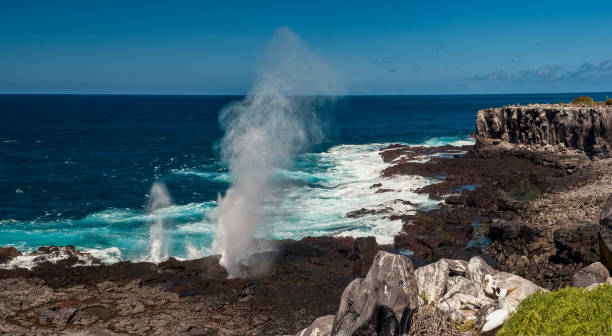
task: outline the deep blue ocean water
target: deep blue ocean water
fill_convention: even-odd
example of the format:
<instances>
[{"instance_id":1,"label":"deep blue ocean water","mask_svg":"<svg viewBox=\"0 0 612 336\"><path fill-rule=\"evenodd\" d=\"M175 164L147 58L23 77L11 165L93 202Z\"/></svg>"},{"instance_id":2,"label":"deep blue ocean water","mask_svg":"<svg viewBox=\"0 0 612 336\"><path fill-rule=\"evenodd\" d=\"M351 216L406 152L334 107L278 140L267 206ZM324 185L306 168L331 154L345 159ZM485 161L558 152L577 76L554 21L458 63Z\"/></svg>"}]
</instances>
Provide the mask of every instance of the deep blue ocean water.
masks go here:
<instances>
[{"instance_id":1,"label":"deep blue ocean water","mask_svg":"<svg viewBox=\"0 0 612 336\"><path fill-rule=\"evenodd\" d=\"M170 246L166 254L183 258L210 254L216 226L215 211L218 196L223 194L231 181L224 164L220 162L218 144L223 135L218 120L219 111L228 103L244 98L235 96L25 95L0 95L0 246L9 245L28 250L44 245L73 245L89 251L110 262L122 259L144 260L148 258L151 243L150 225L163 220L164 236ZM274 238L300 238L310 235L375 235L380 242L389 242L402 225L376 216L368 216L358 219L345 219L346 212L366 207L388 206L399 212L415 209L393 202L398 198L410 200L422 207L435 206L436 202L414 192L418 187L434 182L415 177L379 178L379 170L385 167L376 151L386 144L395 142L432 145L469 143L469 134L475 130L475 117L478 109L501 106L506 104L569 101L578 94L538 94L531 95L379 96L353 96L337 98L318 113L325 136L324 140L296 158L294 167L276 172L282 201L263 210L268 226L262 236ZM174 205L150 213L146 208L151 188L156 181L165 185ZM374 182L398 190L392 193L374 194L369 188ZM588 94L599 100L611 94Z\"/></svg>"}]
</instances>

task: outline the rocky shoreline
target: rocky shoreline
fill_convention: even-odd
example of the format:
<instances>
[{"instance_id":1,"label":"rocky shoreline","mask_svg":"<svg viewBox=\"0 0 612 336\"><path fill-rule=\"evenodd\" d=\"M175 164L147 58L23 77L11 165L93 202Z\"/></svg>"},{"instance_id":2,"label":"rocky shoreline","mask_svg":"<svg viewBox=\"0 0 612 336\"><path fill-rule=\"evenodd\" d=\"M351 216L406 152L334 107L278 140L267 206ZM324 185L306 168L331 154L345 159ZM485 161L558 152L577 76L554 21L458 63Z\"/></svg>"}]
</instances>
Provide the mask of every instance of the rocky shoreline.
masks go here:
<instances>
[{"instance_id":1,"label":"rocky shoreline","mask_svg":"<svg viewBox=\"0 0 612 336\"><path fill-rule=\"evenodd\" d=\"M347 238L325 237L280 241L275 251L252 255L247 279L228 279L216 256L184 261L170 259L159 264L123 262L107 265L71 247L43 247L27 257L38 261L33 268L0 269L0 334L29 335L83 334L88 335L143 334L176 335L288 335L300 331L297 335L394 335L420 325L429 317L422 294L448 315L434 320L445 325L457 320L482 322L482 317L494 304L482 294L482 278L485 273L518 280L527 291L514 294L522 299L537 289L553 289L568 285L586 285L606 281L605 267L592 264L600 260L610 268L612 259L604 259L611 246L612 183L612 106L527 105L480 110L476 117L475 146L414 147L393 144L380 151L381 159L390 165L380 173L385 177L401 174L417 175L439 181L417 191L442 202L437 209L418 209L412 214L388 214L388 219L402 221L402 231L395 236L393 245L379 247L374 238ZM0 249L0 263L6 264L21 257L21 252L9 247ZM346 216L369 216L372 212L359 208ZM256 270L264 264L271 271L261 275ZM371 192L386 192L377 186L373 184ZM403 294L389 296L388 291L396 293L403 287ZM599 272L594 281L586 278Z\"/></svg>"},{"instance_id":2,"label":"rocky shoreline","mask_svg":"<svg viewBox=\"0 0 612 336\"><path fill-rule=\"evenodd\" d=\"M84 335L155 335L281 335L291 333L308 325L318 316L335 313L344 287L355 278L365 275L378 249L374 238L337 238L322 237L278 242L278 251L251 256L249 279L227 279L227 272L218 264L219 256L212 256L193 260L179 261L172 258L159 264L126 261L113 264L74 267L68 260L56 263L45 261L30 270L24 269L0 270L0 334L21 335L54 335L75 332L88 332ZM273 261L269 274L261 275L256 272L263 262L268 265Z\"/></svg>"},{"instance_id":3,"label":"rocky shoreline","mask_svg":"<svg viewBox=\"0 0 612 336\"><path fill-rule=\"evenodd\" d=\"M386 176L397 174L413 174L441 180L418 191L445 201L437 210L417 211L415 215L398 216L403 222L403 230L395 238L395 247L411 249L416 259L421 258L427 263L443 258L469 257L480 254L504 271L515 273L530 279L545 288L552 289L571 284L572 275L580 268L599 260L598 232L600 211L612 191L612 158L609 150L612 146L612 108L599 106L527 105L480 110L477 117L476 143L473 148L463 148L468 154L452 158L438 157L425 162L418 162L411 159L426 151L444 153L447 149L418 148L396 145L389 146L381 151L381 158L392 165L382 173ZM490 244L470 245L469 240L479 237L492 240Z\"/></svg>"}]
</instances>

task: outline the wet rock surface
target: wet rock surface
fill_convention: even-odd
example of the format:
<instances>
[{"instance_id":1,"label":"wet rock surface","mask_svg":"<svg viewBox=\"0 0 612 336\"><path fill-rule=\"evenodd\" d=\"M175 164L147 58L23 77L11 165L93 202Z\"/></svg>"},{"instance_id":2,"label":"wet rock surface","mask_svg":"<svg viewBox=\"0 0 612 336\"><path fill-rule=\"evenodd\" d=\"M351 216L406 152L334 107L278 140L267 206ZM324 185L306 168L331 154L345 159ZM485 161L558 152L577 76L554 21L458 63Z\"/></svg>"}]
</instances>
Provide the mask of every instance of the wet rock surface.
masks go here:
<instances>
[{"instance_id":1,"label":"wet rock surface","mask_svg":"<svg viewBox=\"0 0 612 336\"><path fill-rule=\"evenodd\" d=\"M0 264L4 264L9 262L16 257L21 256L21 252L16 249L15 247L0 247Z\"/></svg>"}]
</instances>

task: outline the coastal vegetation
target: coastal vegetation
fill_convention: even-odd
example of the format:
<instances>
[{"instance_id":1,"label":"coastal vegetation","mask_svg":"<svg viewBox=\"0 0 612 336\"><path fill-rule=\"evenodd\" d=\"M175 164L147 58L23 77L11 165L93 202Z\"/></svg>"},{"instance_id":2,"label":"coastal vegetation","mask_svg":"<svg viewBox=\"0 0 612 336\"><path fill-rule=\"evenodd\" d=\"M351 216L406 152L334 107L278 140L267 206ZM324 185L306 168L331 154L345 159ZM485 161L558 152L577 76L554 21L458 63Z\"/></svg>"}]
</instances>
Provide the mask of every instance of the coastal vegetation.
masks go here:
<instances>
[{"instance_id":1,"label":"coastal vegetation","mask_svg":"<svg viewBox=\"0 0 612 336\"><path fill-rule=\"evenodd\" d=\"M496 335L500 336L511 335L605 335L612 332L612 311L609 306L612 301L612 286L608 284L603 284L590 291L584 288L568 287L555 291L548 292L538 291L520 303L517 311Z\"/></svg>"},{"instance_id":2,"label":"coastal vegetation","mask_svg":"<svg viewBox=\"0 0 612 336\"><path fill-rule=\"evenodd\" d=\"M594 99L592 97L586 96L581 96L572 100L571 104L580 105L594 105L595 103Z\"/></svg>"},{"instance_id":3,"label":"coastal vegetation","mask_svg":"<svg viewBox=\"0 0 612 336\"><path fill-rule=\"evenodd\" d=\"M604 101L595 101L592 97L586 96L580 96L572 100L569 104L576 105L605 105L609 106L612 105L612 98L609 98ZM565 105L565 103L559 101L558 105Z\"/></svg>"}]
</instances>

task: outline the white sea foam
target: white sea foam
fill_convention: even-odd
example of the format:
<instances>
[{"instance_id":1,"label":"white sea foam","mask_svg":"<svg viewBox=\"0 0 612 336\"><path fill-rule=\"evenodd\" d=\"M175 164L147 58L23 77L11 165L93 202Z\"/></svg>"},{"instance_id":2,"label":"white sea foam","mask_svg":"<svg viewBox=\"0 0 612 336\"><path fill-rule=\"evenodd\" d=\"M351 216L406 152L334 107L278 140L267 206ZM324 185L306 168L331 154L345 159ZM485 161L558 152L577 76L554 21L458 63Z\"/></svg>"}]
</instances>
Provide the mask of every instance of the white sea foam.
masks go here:
<instances>
[{"instance_id":1,"label":"white sea foam","mask_svg":"<svg viewBox=\"0 0 612 336\"><path fill-rule=\"evenodd\" d=\"M121 250L116 247L111 247L107 248L83 248L82 251L90 254L94 257L98 259L102 262L106 264L111 264L119 262L123 260L123 256Z\"/></svg>"},{"instance_id":2,"label":"white sea foam","mask_svg":"<svg viewBox=\"0 0 612 336\"><path fill-rule=\"evenodd\" d=\"M449 145L454 146L469 146L475 144L475 139L467 137L460 139L456 137L435 137L428 140L423 144L424 146L433 147Z\"/></svg>"},{"instance_id":3,"label":"white sea foam","mask_svg":"<svg viewBox=\"0 0 612 336\"><path fill-rule=\"evenodd\" d=\"M44 262L50 262L54 264L62 260L68 259L72 257L76 257L78 261L72 266L89 266L93 264L93 260L90 256L81 254L74 254L74 252L65 247L60 247L48 253L37 251L30 252L14 258L7 263L3 264L0 264L1 269L25 268L30 270L36 266Z\"/></svg>"},{"instance_id":4,"label":"white sea foam","mask_svg":"<svg viewBox=\"0 0 612 336\"><path fill-rule=\"evenodd\" d=\"M389 244L402 227L401 221L390 221L387 217L391 214L411 214L418 208L425 209L436 207L440 202L428 198L427 194L416 194L417 189L439 181L418 176L399 175L389 178L381 178L381 171L390 165L380 159L379 151L388 143L357 145L337 145L322 153L308 153L297 157L294 169L277 170L273 178L279 189L263 204L262 219L267 223L265 231L256 232L257 238L300 239L306 236L330 235L359 237L364 236L375 236L379 244ZM39 220L21 221L10 219L0 220L0 246L12 244L23 252L43 245L73 244L80 250L91 254L105 263L112 263L122 260L150 260L151 244L150 223L165 222L162 238L172 243L172 247L164 257L195 258L216 253L212 248L212 241L217 229L214 216L217 206L216 200L161 207L147 211L132 209L110 209L91 214L82 219L63 219L52 214ZM33 267L36 256L24 255L1 267ZM437 138L426 142L425 145L456 145L468 140L460 138ZM362 208L373 210L385 210L384 214L370 214L357 218L347 218L345 214ZM202 172L203 179L210 172L223 173L221 166L209 166L206 171L196 167L190 169L195 173ZM68 256L59 254L49 258L52 263ZM435 155L419 157L423 162ZM378 189L388 189L392 191L376 193ZM397 200L410 201L409 205ZM370 188L380 182L380 187Z\"/></svg>"},{"instance_id":5,"label":"white sea foam","mask_svg":"<svg viewBox=\"0 0 612 336\"><path fill-rule=\"evenodd\" d=\"M418 207L435 207L439 202L428 199L427 195L417 194L415 190L437 181L417 176L397 176L390 178L381 178L381 171L388 166L379 156L379 150L387 144L369 144L367 145L343 145L334 147L320 155L318 165L329 167L321 174L325 176L321 181L322 187L306 187L288 188L285 200L277 207L267 209L268 219L272 221L275 238L289 238L298 239L308 235L333 235L358 237L365 236L375 236L379 244L391 244L394 235L401 230L402 225L401 221L391 221L386 218L391 214L410 214ZM347 218L346 213L363 208L370 210L385 210L384 213L364 216L359 218ZM389 189L390 191L375 193L379 189ZM410 201L415 206L397 200ZM371 188L375 184L382 184L377 188Z\"/></svg>"},{"instance_id":6,"label":"white sea foam","mask_svg":"<svg viewBox=\"0 0 612 336\"><path fill-rule=\"evenodd\" d=\"M229 173L225 172L215 172L201 171L194 169L188 169L183 168L179 169L175 169L171 171L175 174L180 175L190 176L190 175L199 177L214 181L226 183L230 183L230 178Z\"/></svg>"}]
</instances>

